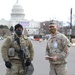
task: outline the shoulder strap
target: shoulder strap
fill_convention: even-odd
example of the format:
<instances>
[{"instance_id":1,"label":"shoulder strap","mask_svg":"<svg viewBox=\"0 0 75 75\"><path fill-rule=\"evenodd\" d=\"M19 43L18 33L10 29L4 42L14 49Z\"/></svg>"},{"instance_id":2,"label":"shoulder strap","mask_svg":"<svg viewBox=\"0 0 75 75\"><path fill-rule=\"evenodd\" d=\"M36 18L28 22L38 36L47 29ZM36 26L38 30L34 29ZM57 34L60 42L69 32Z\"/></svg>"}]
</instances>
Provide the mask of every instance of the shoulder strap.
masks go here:
<instances>
[{"instance_id":1,"label":"shoulder strap","mask_svg":"<svg viewBox=\"0 0 75 75\"><path fill-rule=\"evenodd\" d=\"M20 38L16 37L16 35L14 35L14 42L15 40L21 49L20 42Z\"/></svg>"}]
</instances>

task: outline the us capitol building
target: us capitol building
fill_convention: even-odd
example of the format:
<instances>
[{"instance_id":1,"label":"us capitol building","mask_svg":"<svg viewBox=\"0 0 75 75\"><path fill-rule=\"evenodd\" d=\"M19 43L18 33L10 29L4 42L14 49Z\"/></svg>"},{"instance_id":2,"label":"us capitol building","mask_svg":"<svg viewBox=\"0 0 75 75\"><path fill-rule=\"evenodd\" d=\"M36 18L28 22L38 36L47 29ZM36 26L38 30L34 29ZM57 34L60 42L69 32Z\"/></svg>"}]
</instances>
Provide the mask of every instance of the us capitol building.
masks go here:
<instances>
[{"instance_id":1,"label":"us capitol building","mask_svg":"<svg viewBox=\"0 0 75 75\"><path fill-rule=\"evenodd\" d=\"M25 19L24 9L22 7L19 3L18 0L17 0L15 4L13 6L11 14L11 17L9 21L2 19L0 21L0 25L7 25L10 29L11 26L15 27L13 26L18 23L22 24L23 28L27 30L28 34L38 34L39 32L40 23L33 20L34 19L30 20Z\"/></svg>"}]
</instances>

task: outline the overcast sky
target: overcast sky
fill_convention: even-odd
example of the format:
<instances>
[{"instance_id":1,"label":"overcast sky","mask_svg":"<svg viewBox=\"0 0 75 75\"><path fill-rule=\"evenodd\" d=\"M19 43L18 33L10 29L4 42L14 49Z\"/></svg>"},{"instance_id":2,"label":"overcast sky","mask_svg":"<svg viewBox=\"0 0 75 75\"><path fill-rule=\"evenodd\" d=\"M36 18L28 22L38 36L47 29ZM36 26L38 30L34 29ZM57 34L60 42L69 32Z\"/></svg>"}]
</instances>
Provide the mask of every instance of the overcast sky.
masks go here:
<instances>
[{"instance_id":1,"label":"overcast sky","mask_svg":"<svg viewBox=\"0 0 75 75\"><path fill-rule=\"evenodd\" d=\"M73 15L75 12L75 1L73 0L19 0L19 4L23 7L25 15L25 19L31 20L32 19L36 21L43 21L53 19L55 19L63 21L69 20L70 12L70 8L73 8ZM9 20L11 16L10 16L13 5L15 4L17 0L0 0L0 19L5 18L3 19Z\"/></svg>"}]
</instances>

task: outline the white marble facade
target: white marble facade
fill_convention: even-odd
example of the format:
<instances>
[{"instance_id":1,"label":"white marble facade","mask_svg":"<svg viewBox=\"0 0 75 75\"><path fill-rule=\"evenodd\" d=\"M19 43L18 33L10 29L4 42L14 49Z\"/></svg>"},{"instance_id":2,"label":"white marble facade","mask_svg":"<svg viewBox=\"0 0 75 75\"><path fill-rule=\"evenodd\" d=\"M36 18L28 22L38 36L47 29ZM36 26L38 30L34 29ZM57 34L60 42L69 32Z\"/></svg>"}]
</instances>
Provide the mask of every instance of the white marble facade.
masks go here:
<instances>
[{"instance_id":1,"label":"white marble facade","mask_svg":"<svg viewBox=\"0 0 75 75\"><path fill-rule=\"evenodd\" d=\"M1 19L0 21L0 25L6 25L10 28L12 25L14 28L15 24L19 23L23 25L24 29L25 27L26 29L29 35L30 34L38 34L39 33L38 29L39 31L40 23L33 20L34 19L30 20L25 19L24 9L22 7L19 3L18 0L17 0L15 4L14 3L10 16L11 14L11 17L9 21L5 20L6 19Z\"/></svg>"}]
</instances>

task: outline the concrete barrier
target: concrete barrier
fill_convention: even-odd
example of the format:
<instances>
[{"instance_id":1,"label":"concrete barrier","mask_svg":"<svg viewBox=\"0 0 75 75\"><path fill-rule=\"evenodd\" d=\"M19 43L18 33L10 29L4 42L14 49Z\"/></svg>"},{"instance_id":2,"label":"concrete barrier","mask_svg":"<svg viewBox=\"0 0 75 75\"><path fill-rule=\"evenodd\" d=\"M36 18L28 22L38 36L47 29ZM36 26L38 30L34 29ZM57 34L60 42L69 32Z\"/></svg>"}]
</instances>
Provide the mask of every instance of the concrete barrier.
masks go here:
<instances>
[{"instance_id":1,"label":"concrete barrier","mask_svg":"<svg viewBox=\"0 0 75 75\"><path fill-rule=\"evenodd\" d=\"M75 38L72 38L72 42L75 43Z\"/></svg>"},{"instance_id":2,"label":"concrete barrier","mask_svg":"<svg viewBox=\"0 0 75 75\"><path fill-rule=\"evenodd\" d=\"M72 46L74 46L75 48L75 38L72 38Z\"/></svg>"}]
</instances>

